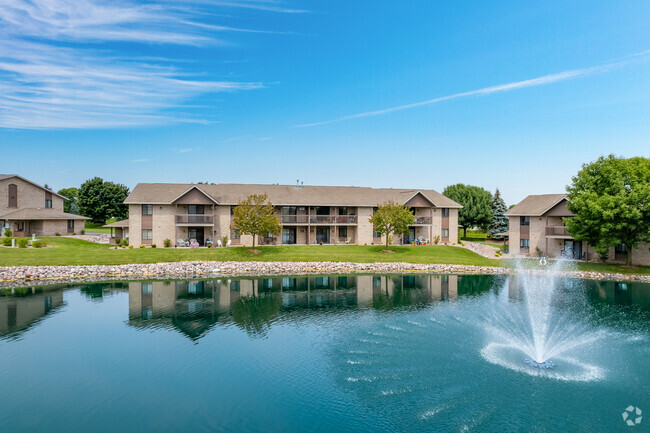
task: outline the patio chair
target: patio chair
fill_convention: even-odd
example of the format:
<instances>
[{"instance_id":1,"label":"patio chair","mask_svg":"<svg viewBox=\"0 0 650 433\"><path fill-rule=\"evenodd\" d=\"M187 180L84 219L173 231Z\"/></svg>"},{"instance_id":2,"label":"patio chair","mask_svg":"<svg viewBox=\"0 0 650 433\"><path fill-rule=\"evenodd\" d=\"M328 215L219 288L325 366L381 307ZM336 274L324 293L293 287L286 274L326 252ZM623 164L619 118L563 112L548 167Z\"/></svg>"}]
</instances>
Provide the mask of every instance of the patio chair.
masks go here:
<instances>
[{"instance_id":1,"label":"patio chair","mask_svg":"<svg viewBox=\"0 0 650 433\"><path fill-rule=\"evenodd\" d=\"M226 244L226 247L229 247L231 244L231 240L228 240Z\"/></svg>"},{"instance_id":2,"label":"patio chair","mask_svg":"<svg viewBox=\"0 0 650 433\"><path fill-rule=\"evenodd\" d=\"M217 245L218 247L222 247L223 245L221 240L217 240Z\"/></svg>"},{"instance_id":3,"label":"patio chair","mask_svg":"<svg viewBox=\"0 0 650 433\"><path fill-rule=\"evenodd\" d=\"M184 240L179 238L178 240L177 238L177 243L179 247L188 247L190 243Z\"/></svg>"},{"instance_id":4,"label":"patio chair","mask_svg":"<svg viewBox=\"0 0 650 433\"><path fill-rule=\"evenodd\" d=\"M345 240L345 244L350 244L351 240L350 236L349 238L348 236Z\"/></svg>"}]
</instances>

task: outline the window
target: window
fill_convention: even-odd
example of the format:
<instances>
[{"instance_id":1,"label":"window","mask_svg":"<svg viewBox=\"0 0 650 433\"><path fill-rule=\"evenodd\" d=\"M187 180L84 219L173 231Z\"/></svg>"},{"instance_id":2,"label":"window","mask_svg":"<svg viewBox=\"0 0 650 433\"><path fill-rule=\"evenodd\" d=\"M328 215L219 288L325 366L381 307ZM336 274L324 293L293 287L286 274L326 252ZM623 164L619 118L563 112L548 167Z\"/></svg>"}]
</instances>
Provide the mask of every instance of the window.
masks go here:
<instances>
[{"instance_id":1,"label":"window","mask_svg":"<svg viewBox=\"0 0 650 433\"><path fill-rule=\"evenodd\" d=\"M144 295L148 295L152 294L153 289L153 285L150 281L149 283L141 283L141 293Z\"/></svg>"},{"instance_id":2,"label":"window","mask_svg":"<svg viewBox=\"0 0 650 433\"><path fill-rule=\"evenodd\" d=\"M449 217L449 208L442 208L442 217Z\"/></svg>"},{"instance_id":3,"label":"window","mask_svg":"<svg viewBox=\"0 0 650 433\"><path fill-rule=\"evenodd\" d=\"M528 216L521 216L520 219L520 225L523 226L529 226L530 224L530 217Z\"/></svg>"},{"instance_id":4,"label":"window","mask_svg":"<svg viewBox=\"0 0 650 433\"><path fill-rule=\"evenodd\" d=\"M626 245L624 244L619 244L615 246L615 252L618 253L627 253L628 250Z\"/></svg>"},{"instance_id":5,"label":"window","mask_svg":"<svg viewBox=\"0 0 650 433\"><path fill-rule=\"evenodd\" d=\"M52 208L52 193L50 192L45 192L45 208Z\"/></svg>"},{"instance_id":6,"label":"window","mask_svg":"<svg viewBox=\"0 0 650 433\"><path fill-rule=\"evenodd\" d=\"M319 206L315 208L316 215L323 216L330 215L330 208L328 207Z\"/></svg>"},{"instance_id":7,"label":"window","mask_svg":"<svg viewBox=\"0 0 650 433\"><path fill-rule=\"evenodd\" d=\"M296 285L296 280L295 278L291 278L285 277L283 278L282 279L282 288L285 289L295 289Z\"/></svg>"},{"instance_id":8,"label":"window","mask_svg":"<svg viewBox=\"0 0 650 433\"><path fill-rule=\"evenodd\" d=\"M377 276L373 276L373 288L381 288L381 277Z\"/></svg>"},{"instance_id":9,"label":"window","mask_svg":"<svg viewBox=\"0 0 650 433\"><path fill-rule=\"evenodd\" d=\"M378 211L378 207L373 207L373 215Z\"/></svg>"},{"instance_id":10,"label":"window","mask_svg":"<svg viewBox=\"0 0 650 433\"><path fill-rule=\"evenodd\" d=\"M238 229L231 229L230 236L231 239L240 239L241 235L240 230Z\"/></svg>"},{"instance_id":11,"label":"window","mask_svg":"<svg viewBox=\"0 0 650 433\"><path fill-rule=\"evenodd\" d=\"M234 215L234 208L236 207L235 205L231 205L230 208L230 214L231 216Z\"/></svg>"},{"instance_id":12,"label":"window","mask_svg":"<svg viewBox=\"0 0 650 433\"><path fill-rule=\"evenodd\" d=\"M348 236L347 227L339 227L339 237L344 238L346 238Z\"/></svg>"},{"instance_id":13,"label":"window","mask_svg":"<svg viewBox=\"0 0 650 433\"><path fill-rule=\"evenodd\" d=\"M338 209L339 215L348 215L348 207L339 207Z\"/></svg>"},{"instance_id":14,"label":"window","mask_svg":"<svg viewBox=\"0 0 650 433\"><path fill-rule=\"evenodd\" d=\"M15 184L9 184L8 187L8 206L9 208L13 208L17 207L17 185Z\"/></svg>"},{"instance_id":15,"label":"window","mask_svg":"<svg viewBox=\"0 0 650 433\"><path fill-rule=\"evenodd\" d=\"M240 290L241 283L240 280L234 280L230 282L230 290L239 292Z\"/></svg>"},{"instance_id":16,"label":"window","mask_svg":"<svg viewBox=\"0 0 650 433\"><path fill-rule=\"evenodd\" d=\"M520 239L520 248L528 249L530 245L529 244L529 239Z\"/></svg>"},{"instance_id":17,"label":"window","mask_svg":"<svg viewBox=\"0 0 650 433\"><path fill-rule=\"evenodd\" d=\"M376 238L381 238L381 232L377 231L378 230L373 230L373 237Z\"/></svg>"},{"instance_id":18,"label":"window","mask_svg":"<svg viewBox=\"0 0 650 433\"><path fill-rule=\"evenodd\" d=\"M152 238L152 229L143 229L142 232L142 239L145 240L151 240Z\"/></svg>"},{"instance_id":19,"label":"window","mask_svg":"<svg viewBox=\"0 0 650 433\"><path fill-rule=\"evenodd\" d=\"M153 205L147 204L143 204L142 207L142 215L152 215L153 211Z\"/></svg>"},{"instance_id":20,"label":"window","mask_svg":"<svg viewBox=\"0 0 650 433\"><path fill-rule=\"evenodd\" d=\"M285 206L283 207L282 208L282 215L296 215L297 213L297 207L295 206Z\"/></svg>"},{"instance_id":21,"label":"window","mask_svg":"<svg viewBox=\"0 0 650 433\"><path fill-rule=\"evenodd\" d=\"M69 230L73 230L74 228L74 220L67 220L67 229Z\"/></svg>"},{"instance_id":22,"label":"window","mask_svg":"<svg viewBox=\"0 0 650 433\"><path fill-rule=\"evenodd\" d=\"M449 237L449 229L445 228L444 227L441 231L441 237L444 239L448 239Z\"/></svg>"},{"instance_id":23,"label":"window","mask_svg":"<svg viewBox=\"0 0 650 433\"><path fill-rule=\"evenodd\" d=\"M204 214L204 205L189 205L188 208L188 214Z\"/></svg>"}]
</instances>

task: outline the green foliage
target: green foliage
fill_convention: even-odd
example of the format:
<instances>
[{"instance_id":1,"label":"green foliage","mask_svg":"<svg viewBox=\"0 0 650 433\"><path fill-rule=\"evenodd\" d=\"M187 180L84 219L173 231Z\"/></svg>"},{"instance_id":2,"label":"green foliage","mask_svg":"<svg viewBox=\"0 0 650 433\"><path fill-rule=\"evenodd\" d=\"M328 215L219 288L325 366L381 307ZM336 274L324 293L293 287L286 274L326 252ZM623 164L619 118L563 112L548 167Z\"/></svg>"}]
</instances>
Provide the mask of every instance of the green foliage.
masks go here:
<instances>
[{"instance_id":1,"label":"green foliage","mask_svg":"<svg viewBox=\"0 0 650 433\"><path fill-rule=\"evenodd\" d=\"M268 233L276 235L280 233L281 225L281 221L279 217L276 213L273 205L267 201L267 194L260 195L253 194L248 196L245 200L239 202L237 206L233 209L233 224L234 228L239 229L243 235L253 235L253 247L255 247L256 236L264 236Z\"/></svg>"},{"instance_id":2,"label":"green foliage","mask_svg":"<svg viewBox=\"0 0 650 433\"><path fill-rule=\"evenodd\" d=\"M541 257L543 253L543 251L538 247L536 247L536 253L538 257Z\"/></svg>"},{"instance_id":3,"label":"green foliage","mask_svg":"<svg viewBox=\"0 0 650 433\"><path fill-rule=\"evenodd\" d=\"M408 233L410 227L414 222L415 218L412 212L404 206L393 201L389 201L379 205L377 210L373 216L368 220L374 226L374 230L386 236L386 248L392 241L393 235L402 235Z\"/></svg>"},{"instance_id":4,"label":"green foliage","mask_svg":"<svg viewBox=\"0 0 650 433\"><path fill-rule=\"evenodd\" d=\"M134 245L133 244L129 244L128 247L129 249L133 249L134 247Z\"/></svg>"},{"instance_id":5,"label":"green foliage","mask_svg":"<svg viewBox=\"0 0 650 433\"><path fill-rule=\"evenodd\" d=\"M152 244L151 247L152 248L157 248L157 245L156 244Z\"/></svg>"},{"instance_id":6,"label":"green foliage","mask_svg":"<svg viewBox=\"0 0 650 433\"><path fill-rule=\"evenodd\" d=\"M41 241L33 241L32 243L32 247L37 248L42 248L43 245Z\"/></svg>"},{"instance_id":7,"label":"green foliage","mask_svg":"<svg viewBox=\"0 0 650 433\"><path fill-rule=\"evenodd\" d=\"M139 248L145 248L146 246L144 244L140 244Z\"/></svg>"},{"instance_id":8,"label":"green foliage","mask_svg":"<svg viewBox=\"0 0 650 433\"><path fill-rule=\"evenodd\" d=\"M166 248L170 248L171 246L171 240L169 239L165 239L163 242L164 247Z\"/></svg>"},{"instance_id":9,"label":"green foliage","mask_svg":"<svg viewBox=\"0 0 650 433\"><path fill-rule=\"evenodd\" d=\"M27 238L21 238L19 239L18 240L18 244L19 248L26 248L29 242Z\"/></svg>"},{"instance_id":10,"label":"green foliage","mask_svg":"<svg viewBox=\"0 0 650 433\"><path fill-rule=\"evenodd\" d=\"M221 240L222 240L222 246L226 247L228 240L228 236L223 236Z\"/></svg>"},{"instance_id":11,"label":"green foliage","mask_svg":"<svg viewBox=\"0 0 650 433\"><path fill-rule=\"evenodd\" d=\"M441 238L440 235L436 235L433 242L437 245L439 243Z\"/></svg>"},{"instance_id":12,"label":"green foliage","mask_svg":"<svg viewBox=\"0 0 650 433\"><path fill-rule=\"evenodd\" d=\"M492 202L492 208L493 216L492 221L490 225L489 230L490 235L495 236L499 233L506 232L509 230L509 221L507 216L505 216L505 212L507 211L507 207L504 201L498 188L497 188L493 197Z\"/></svg>"},{"instance_id":13,"label":"green foliage","mask_svg":"<svg viewBox=\"0 0 650 433\"><path fill-rule=\"evenodd\" d=\"M121 239L116 237L115 239L114 237L114 243L119 246L121 243Z\"/></svg>"},{"instance_id":14,"label":"green foliage","mask_svg":"<svg viewBox=\"0 0 650 433\"><path fill-rule=\"evenodd\" d=\"M4 231L4 236L7 237L12 237L13 233L12 233L11 229L7 228Z\"/></svg>"},{"instance_id":15,"label":"green foliage","mask_svg":"<svg viewBox=\"0 0 650 433\"><path fill-rule=\"evenodd\" d=\"M568 197L567 208L577 216L565 220L569 232L575 239L584 241L593 246L598 254L604 258L611 247L621 244L628 246L627 265L632 265L632 249L638 247L640 242L650 242L650 159L641 157L625 158L608 155L588 164L584 164L576 176L572 178L572 184L567 187Z\"/></svg>"},{"instance_id":16,"label":"green foliage","mask_svg":"<svg viewBox=\"0 0 650 433\"><path fill-rule=\"evenodd\" d=\"M61 236L61 233L57 232L56 231L55 236Z\"/></svg>"},{"instance_id":17,"label":"green foliage","mask_svg":"<svg viewBox=\"0 0 650 433\"><path fill-rule=\"evenodd\" d=\"M4 237L2 240L3 246L11 246L12 244L12 238L10 237Z\"/></svg>"},{"instance_id":18,"label":"green foliage","mask_svg":"<svg viewBox=\"0 0 650 433\"><path fill-rule=\"evenodd\" d=\"M492 197L491 193L482 188L475 186L460 184L455 184L445 188L443 195L455 201L463 206L459 211L458 224L463 227L464 232L463 237L465 237L468 228L477 227L486 232L493 220L492 201Z\"/></svg>"},{"instance_id":19,"label":"green foliage","mask_svg":"<svg viewBox=\"0 0 650 433\"><path fill-rule=\"evenodd\" d=\"M80 214L91 218L91 222L96 223L104 223L108 218L126 219L128 216L128 206L123 203L129 193L128 187L122 185L106 181L96 176L95 178L88 180L82 184L79 193L78 202Z\"/></svg>"},{"instance_id":20,"label":"green foliage","mask_svg":"<svg viewBox=\"0 0 650 433\"><path fill-rule=\"evenodd\" d=\"M67 198L64 202L64 212L75 214L79 213L78 201L79 195L79 189L74 187L69 188L65 188L58 191L57 193Z\"/></svg>"}]
</instances>

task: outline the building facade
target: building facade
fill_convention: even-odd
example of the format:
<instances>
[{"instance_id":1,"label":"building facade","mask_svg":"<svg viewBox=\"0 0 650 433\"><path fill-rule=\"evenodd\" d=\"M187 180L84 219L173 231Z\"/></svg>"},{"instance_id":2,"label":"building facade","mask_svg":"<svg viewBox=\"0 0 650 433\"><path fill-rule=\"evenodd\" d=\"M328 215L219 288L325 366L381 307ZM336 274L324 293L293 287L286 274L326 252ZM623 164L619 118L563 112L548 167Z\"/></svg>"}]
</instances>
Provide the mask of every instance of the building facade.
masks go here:
<instances>
[{"instance_id":1,"label":"building facade","mask_svg":"<svg viewBox=\"0 0 650 433\"><path fill-rule=\"evenodd\" d=\"M353 187L220 184L215 185L175 184L141 184L137 185L125 201L129 206L128 228L130 244L162 245L165 239L170 239L173 245L179 241L196 239L201 246L208 240L219 240L227 236L232 245L252 245L252 236L239 234L232 226L232 209L250 194L266 194L269 200L275 207L282 226L280 234L258 237L256 244L266 245L299 244L304 245L327 244L349 244L368 245L385 243L385 238L374 232L373 227L369 220L380 204L391 200L409 207L415 215L415 222L406 236L393 238L393 244L407 244L418 239L432 242L438 237L441 244L458 242L458 210L462 206L435 191L427 190L385 189Z\"/></svg>"},{"instance_id":2,"label":"building facade","mask_svg":"<svg viewBox=\"0 0 650 433\"><path fill-rule=\"evenodd\" d=\"M53 236L57 233L63 235L76 233L81 235L86 217L63 212L63 204L66 198L17 175L0 175L0 219L3 235L5 229L11 229L13 237L42 236Z\"/></svg>"},{"instance_id":3,"label":"building facade","mask_svg":"<svg viewBox=\"0 0 650 433\"><path fill-rule=\"evenodd\" d=\"M598 256L593 247L582 241L575 240L569 233L565 224L565 219L576 216L567 208L567 197L563 194L546 194L542 195L530 195L505 213L509 220L509 249L511 254L536 256L540 252L551 258L557 258L561 257L578 260L597 260ZM632 251L632 265L650 265L650 245L643 244ZM610 249L608 262L626 262L628 251L624 245L619 245Z\"/></svg>"}]
</instances>

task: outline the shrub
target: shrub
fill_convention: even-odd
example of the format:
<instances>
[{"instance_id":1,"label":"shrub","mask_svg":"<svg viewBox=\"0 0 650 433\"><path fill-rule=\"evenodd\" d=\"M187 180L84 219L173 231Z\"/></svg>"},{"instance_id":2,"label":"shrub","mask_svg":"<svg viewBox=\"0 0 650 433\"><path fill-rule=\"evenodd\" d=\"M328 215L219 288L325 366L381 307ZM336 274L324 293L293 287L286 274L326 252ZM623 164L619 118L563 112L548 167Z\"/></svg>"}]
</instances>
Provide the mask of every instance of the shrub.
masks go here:
<instances>
[{"instance_id":1,"label":"shrub","mask_svg":"<svg viewBox=\"0 0 650 433\"><path fill-rule=\"evenodd\" d=\"M165 248L169 248L171 245L171 240L169 239L165 239L163 242Z\"/></svg>"},{"instance_id":2,"label":"shrub","mask_svg":"<svg viewBox=\"0 0 650 433\"><path fill-rule=\"evenodd\" d=\"M463 246L465 246L465 243L462 241L460 241L460 245Z\"/></svg>"},{"instance_id":3,"label":"shrub","mask_svg":"<svg viewBox=\"0 0 650 433\"><path fill-rule=\"evenodd\" d=\"M6 237L2 239L2 241L4 246L11 246L12 244L12 238L10 237Z\"/></svg>"},{"instance_id":4,"label":"shrub","mask_svg":"<svg viewBox=\"0 0 650 433\"><path fill-rule=\"evenodd\" d=\"M134 248L134 245L133 244L129 244L128 247L130 249Z\"/></svg>"},{"instance_id":5,"label":"shrub","mask_svg":"<svg viewBox=\"0 0 650 433\"><path fill-rule=\"evenodd\" d=\"M80 233L82 234L80 235L84 235L85 233L85 229L82 229Z\"/></svg>"},{"instance_id":6,"label":"shrub","mask_svg":"<svg viewBox=\"0 0 650 433\"><path fill-rule=\"evenodd\" d=\"M441 238L440 235L436 235L434 238L434 244L436 244L437 245L440 241Z\"/></svg>"},{"instance_id":7,"label":"shrub","mask_svg":"<svg viewBox=\"0 0 650 433\"><path fill-rule=\"evenodd\" d=\"M56 231L55 236L61 236L61 233L57 232Z\"/></svg>"},{"instance_id":8,"label":"shrub","mask_svg":"<svg viewBox=\"0 0 650 433\"><path fill-rule=\"evenodd\" d=\"M76 236L76 232L73 232L72 235L75 236Z\"/></svg>"},{"instance_id":9,"label":"shrub","mask_svg":"<svg viewBox=\"0 0 650 433\"><path fill-rule=\"evenodd\" d=\"M543 251L538 247L536 247L536 253L538 257L541 257L543 253Z\"/></svg>"},{"instance_id":10,"label":"shrub","mask_svg":"<svg viewBox=\"0 0 650 433\"><path fill-rule=\"evenodd\" d=\"M222 239L222 245L225 246L227 245L228 240L228 236L223 236Z\"/></svg>"},{"instance_id":11,"label":"shrub","mask_svg":"<svg viewBox=\"0 0 650 433\"><path fill-rule=\"evenodd\" d=\"M115 238L114 240L115 244L119 246L121 243L122 242L120 238Z\"/></svg>"},{"instance_id":12,"label":"shrub","mask_svg":"<svg viewBox=\"0 0 650 433\"><path fill-rule=\"evenodd\" d=\"M140 244L139 248L142 248L140 249L145 248L145 245L144 244Z\"/></svg>"},{"instance_id":13,"label":"shrub","mask_svg":"<svg viewBox=\"0 0 650 433\"><path fill-rule=\"evenodd\" d=\"M152 248L157 248L157 245L156 244L152 244L151 247Z\"/></svg>"},{"instance_id":14,"label":"shrub","mask_svg":"<svg viewBox=\"0 0 650 433\"><path fill-rule=\"evenodd\" d=\"M7 228L4 231L4 236L6 237L10 237L8 238L12 237L12 233L11 229Z\"/></svg>"},{"instance_id":15,"label":"shrub","mask_svg":"<svg viewBox=\"0 0 650 433\"><path fill-rule=\"evenodd\" d=\"M28 244L28 239L26 238L22 238L18 239L18 244L19 248L26 248Z\"/></svg>"},{"instance_id":16,"label":"shrub","mask_svg":"<svg viewBox=\"0 0 650 433\"><path fill-rule=\"evenodd\" d=\"M502 252L503 251L499 250L495 252L495 257L500 257L502 254Z\"/></svg>"},{"instance_id":17,"label":"shrub","mask_svg":"<svg viewBox=\"0 0 650 433\"><path fill-rule=\"evenodd\" d=\"M42 248L42 246L43 246L41 241L33 241L32 243L32 247L37 248Z\"/></svg>"},{"instance_id":18,"label":"shrub","mask_svg":"<svg viewBox=\"0 0 650 433\"><path fill-rule=\"evenodd\" d=\"M48 245L48 244L45 240L41 240L38 242L40 242L42 247L44 247Z\"/></svg>"},{"instance_id":19,"label":"shrub","mask_svg":"<svg viewBox=\"0 0 650 433\"><path fill-rule=\"evenodd\" d=\"M125 248L129 246L128 238L127 238L123 240L122 239L122 243L121 246Z\"/></svg>"},{"instance_id":20,"label":"shrub","mask_svg":"<svg viewBox=\"0 0 650 433\"><path fill-rule=\"evenodd\" d=\"M206 248L211 248L212 246L212 244L210 243L206 245L208 247Z\"/></svg>"}]
</instances>

